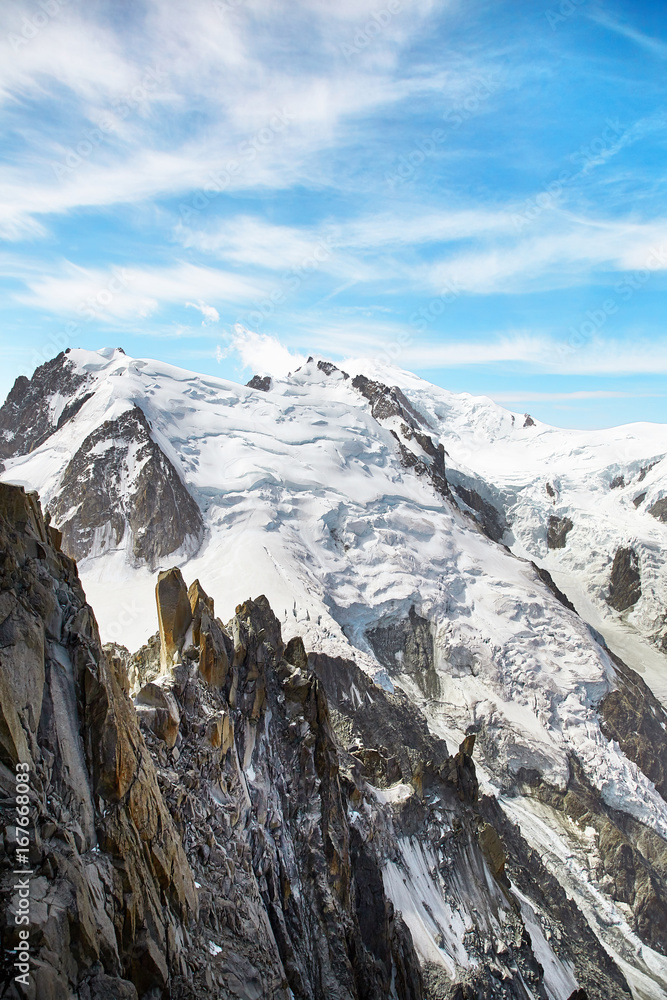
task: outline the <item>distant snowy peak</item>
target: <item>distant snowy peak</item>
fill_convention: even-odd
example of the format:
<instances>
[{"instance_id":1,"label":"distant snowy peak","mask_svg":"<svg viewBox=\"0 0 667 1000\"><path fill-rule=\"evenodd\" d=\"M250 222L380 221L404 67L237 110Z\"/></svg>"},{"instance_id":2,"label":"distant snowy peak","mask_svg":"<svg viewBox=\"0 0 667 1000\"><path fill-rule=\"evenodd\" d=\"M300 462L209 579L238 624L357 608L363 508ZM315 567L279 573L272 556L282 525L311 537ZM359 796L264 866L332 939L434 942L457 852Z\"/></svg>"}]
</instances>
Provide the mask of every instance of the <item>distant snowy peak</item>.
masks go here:
<instances>
[{"instance_id":1,"label":"distant snowy peak","mask_svg":"<svg viewBox=\"0 0 667 1000\"><path fill-rule=\"evenodd\" d=\"M20 378L0 411L0 458L10 479L38 489L65 531L65 544L80 558L121 549L130 561L151 565L171 551L188 554L203 535L206 512L215 499L271 482L295 489L330 489L340 483L341 499L369 499L393 490L392 481L415 479L434 491L436 503L455 503L487 536L547 569L565 592L582 585L600 620L595 625L621 620L660 646L667 641L667 577L661 553L667 529L667 440L663 426L644 424L601 431L564 431L507 410L487 398L448 392L396 367L370 359L348 360L340 367L322 358L312 358L289 377L252 379L246 387L154 361L131 359L120 349L93 352L77 348L39 367L31 380ZM143 474L146 481L156 478L157 520L175 522L169 496L187 511L184 522L162 546L154 540L149 546L136 535L146 510L135 502L131 449L148 448L155 458ZM142 416L124 426L121 443L104 455L91 452L90 436L105 424L113 428L125 412L136 409ZM625 558L637 569L637 585L628 592L635 600L620 611L614 598L614 562ZM106 507L95 486L84 504L82 483L103 477L103 469L119 483ZM139 437L130 447L129 424Z\"/></svg>"},{"instance_id":2,"label":"distant snowy peak","mask_svg":"<svg viewBox=\"0 0 667 1000\"><path fill-rule=\"evenodd\" d=\"M33 451L60 427L75 415L88 397L86 391L92 380L88 374L80 370L73 360L63 353L38 368L30 380L23 376L18 378L0 411L0 464L13 457Z\"/></svg>"},{"instance_id":3,"label":"distant snowy peak","mask_svg":"<svg viewBox=\"0 0 667 1000\"><path fill-rule=\"evenodd\" d=\"M49 513L63 535L63 550L79 560L121 550L132 564L145 564L153 570L164 557L176 552L186 557L197 552L205 531L201 513L176 468L152 437L150 425L140 406L110 389L109 379L125 372L131 362L120 348L88 358L90 352L72 351L60 355L38 369L31 380L19 379L0 412L4 460L33 455L33 485L48 493Z\"/></svg>"}]
</instances>

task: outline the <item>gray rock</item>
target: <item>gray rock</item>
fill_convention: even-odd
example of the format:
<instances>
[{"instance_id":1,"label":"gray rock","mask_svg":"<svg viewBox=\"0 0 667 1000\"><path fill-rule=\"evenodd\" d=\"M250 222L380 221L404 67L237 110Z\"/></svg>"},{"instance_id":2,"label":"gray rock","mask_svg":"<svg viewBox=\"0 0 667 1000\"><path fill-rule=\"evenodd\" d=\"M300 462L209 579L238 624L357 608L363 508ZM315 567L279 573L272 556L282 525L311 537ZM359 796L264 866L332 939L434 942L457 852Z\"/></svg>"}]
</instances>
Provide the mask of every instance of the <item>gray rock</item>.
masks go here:
<instances>
[{"instance_id":1,"label":"gray rock","mask_svg":"<svg viewBox=\"0 0 667 1000\"><path fill-rule=\"evenodd\" d=\"M567 536L574 526L572 520L568 517L558 517L555 515L550 515L547 528L547 545L549 549L561 549L566 546Z\"/></svg>"},{"instance_id":2,"label":"gray rock","mask_svg":"<svg viewBox=\"0 0 667 1000\"><path fill-rule=\"evenodd\" d=\"M641 596L641 578L638 557L633 548L618 548L615 555L612 567L609 590L607 601L609 605L619 612L626 611L637 603Z\"/></svg>"},{"instance_id":3,"label":"gray rock","mask_svg":"<svg viewBox=\"0 0 667 1000\"><path fill-rule=\"evenodd\" d=\"M164 557L183 547L191 554L197 551L203 537L203 522L200 510L175 468L154 440L144 413L138 406L134 406L116 419L104 422L87 437L66 468L57 495L48 509L62 535L62 547L67 554L80 559L90 554L97 544L112 550L130 538L129 552L134 562L156 568ZM134 484L130 490L121 485L129 480Z\"/></svg>"}]
</instances>

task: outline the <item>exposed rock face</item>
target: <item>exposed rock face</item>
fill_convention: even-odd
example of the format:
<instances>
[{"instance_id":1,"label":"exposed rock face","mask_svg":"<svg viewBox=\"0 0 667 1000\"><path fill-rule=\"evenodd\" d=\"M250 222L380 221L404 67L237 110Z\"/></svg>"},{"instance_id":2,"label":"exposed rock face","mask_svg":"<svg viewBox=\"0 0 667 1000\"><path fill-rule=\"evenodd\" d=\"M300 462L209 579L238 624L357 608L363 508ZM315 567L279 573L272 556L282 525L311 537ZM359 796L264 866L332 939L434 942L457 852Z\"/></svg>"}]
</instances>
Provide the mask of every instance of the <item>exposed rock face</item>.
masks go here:
<instances>
[{"instance_id":1,"label":"exposed rock face","mask_svg":"<svg viewBox=\"0 0 667 1000\"><path fill-rule=\"evenodd\" d=\"M452 985L440 968L424 960L426 998L480 997L527 996L522 983L528 984L534 997L543 996L542 971L531 956L530 942L536 925L547 936L559 959L575 971L576 979L588 992L589 1000L630 999L631 994L624 978L590 929L581 912L506 817L495 799L485 796L478 802L478 788L471 756L476 738L469 736L454 757L449 756L444 742L430 733L424 717L402 692L388 693L374 685L353 662L311 652L307 658L323 686L331 707L332 723L341 747L340 755L357 790L351 802L361 812L359 793L365 782L385 789L392 784L377 766L377 758L399 762L402 797L396 796L391 811L391 837L385 827L368 838L368 844L402 865L400 883L414 877L410 850L403 854L406 843L430 845L435 854L428 856L434 878L441 878L444 894L453 907L478 906L468 946L479 949L480 967L476 975L462 975L460 985ZM523 903L520 912L515 900L511 917L500 903L503 942L496 941L491 951L485 935L486 920L493 920L494 905L488 897L480 904L475 886L480 863L505 894L509 888L508 876L533 903L535 914ZM523 978L520 984L499 969L519 967ZM394 870L392 862L384 867L384 883L391 886ZM376 756L359 752L361 747L378 747ZM430 907L434 898L422 895ZM524 922L516 922L519 911Z\"/></svg>"},{"instance_id":2,"label":"exposed rock face","mask_svg":"<svg viewBox=\"0 0 667 1000\"><path fill-rule=\"evenodd\" d=\"M133 559L155 568L164 557L183 547L191 554L197 551L203 537L203 520L198 506L171 463L151 436L149 425L141 409L136 405L113 420L105 421L88 436L67 466L59 489L49 511L62 533L64 551L78 559L117 546L126 538Z\"/></svg>"},{"instance_id":3,"label":"exposed rock face","mask_svg":"<svg viewBox=\"0 0 667 1000\"><path fill-rule=\"evenodd\" d=\"M264 376L254 375L246 384L248 387L265 392L268 392L271 388L272 381L270 376Z\"/></svg>"},{"instance_id":4,"label":"exposed rock face","mask_svg":"<svg viewBox=\"0 0 667 1000\"><path fill-rule=\"evenodd\" d=\"M631 924L640 938L654 950L664 955L667 951L667 844L651 829L629 816L606 805L596 790L590 785L578 760L572 757L570 778L566 790L555 789L535 774L526 776L527 787L542 802L558 813L564 814L581 829L593 831L595 850L589 854L590 879L605 886L606 891L613 899L629 908Z\"/></svg>"},{"instance_id":5,"label":"exposed rock face","mask_svg":"<svg viewBox=\"0 0 667 1000\"><path fill-rule=\"evenodd\" d=\"M439 681L434 665L434 650L430 624L428 620L419 616L412 605L407 620L390 621L385 624L381 622L374 628L367 630L366 636L379 662L389 670L393 672L399 669L415 677L416 681L427 696L436 698L439 694Z\"/></svg>"},{"instance_id":6,"label":"exposed rock face","mask_svg":"<svg viewBox=\"0 0 667 1000\"><path fill-rule=\"evenodd\" d=\"M352 380L352 384L371 404L371 411L374 417L380 420L393 416L397 416L414 429L420 429L422 418L412 406L398 386L391 387L369 379L365 376L359 375Z\"/></svg>"},{"instance_id":7,"label":"exposed rock face","mask_svg":"<svg viewBox=\"0 0 667 1000\"><path fill-rule=\"evenodd\" d=\"M161 664L161 646L159 632L149 638L148 642L132 655L125 647L120 647L119 654L126 665L131 694L136 694L143 684L155 679L159 676L162 669Z\"/></svg>"},{"instance_id":8,"label":"exposed rock face","mask_svg":"<svg viewBox=\"0 0 667 1000\"><path fill-rule=\"evenodd\" d=\"M159 573L156 588L156 598L160 637L161 667L164 672L171 670L180 659L188 630L192 623L192 611L187 588L179 569L174 568Z\"/></svg>"},{"instance_id":9,"label":"exposed rock face","mask_svg":"<svg viewBox=\"0 0 667 1000\"><path fill-rule=\"evenodd\" d=\"M229 673L230 664L234 653L232 642L214 616L214 602L204 591L197 579L187 591L192 611L193 633L193 644L200 647L199 660L199 669L202 676L209 684L218 687L223 686Z\"/></svg>"},{"instance_id":10,"label":"exposed rock face","mask_svg":"<svg viewBox=\"0 0 667 1000\"><path fill-rule=\"evenodd\" d=\"M89 377L77 371L65 354L61 354L36 369L31 379L21 376L16 381L0 411L0 468L4 467L4 460L13 456L28 453L37 447L68 420L76 414L89 397L84 391Z\"/></svg>"},{"instance_id":11,"label":"exposed rock face","mask_svg":"<svg viewBox=\"0 0 667 1000\"><path fill-rule=\"evenodd\" d=\"M615 554L611 574L609 592L607 600L609 605L619 612L627 610L635 605L641 597L641 580L638 557L633 548L619 548Z\"/></svg>"},{"instance_id":12,"label":"exposed rock face","mask_svg":"<svg viewBox=\"0 0 667 1000\"><path fill-rule=\"evenodd\" d=\"M140 720L152 733L164 742L169 750L175 746L178 736L180 721L180 714L176 700L169 690L162 685L154 682L149 682L142 687L134 700L135 707Z\"/></svg>"},{"instance_id":13,"label":"exposed rock face","mask_svg":"<svg viewBox=\"0 0 667 1000\"><path fill-rule=\"evenodd\" d=\"M504 856L506 877L526 896L530 898L535 915L535 927L549 939L557 941L563 957L567 956L576 970L577 979L584 988L581 992L591 1000L614 998L630 1000L631 992L618 968L602 947L578 908L551 873L546 870L538 853L532 849L522 836L518 827L509 821L495 799L483 795L479 809L499 837ZM537 937L536 931L531 928L533 937ZM577 991L573 990L573 996L577 997Z\"/></svg>"},{"instance_id":14,"label":"exposed rock face","mask_svg":"<svg viewBox=\"0 0 667 1000\"><path fill-rule=\"evenodd\" d=\"M667 713L662 705L655 697L640 676L609 650L608 652L617 667L617 687L602 700L599 706L603 731L608 738L617 740L623 751L653 783L662 796L667 802L667 759L664 742L667 729Z\"/></svg>"},{"instance_id":15,"label":"exposed rock face","mask_svg":"<svg viewBox=\"0 0 667 1000\"><path fill-rule=\"evenodd\" d=\"M346 380L350 377L348 373L337 368L338 367L331 362L323 360L318 360L317 365L318 369L328 375L332 374L339 371L344 379Z\"/></svg>"},{"instance_id":16,"label":"exposed rock face","mask_svg":"<svg viewBox=\"0 0 667 1000\"><path fill-rule=\"evenodd\" d=\"M352 379L352 386L370 402L372 416L380 422L400 417L399 434L394 427L390 426L391 432L398 442L403 466L414 470L417 475L426 475L443 498L451 499L451 491L446 477L444 445L440 444L436 447L431 437L425 430L426 423L424 417L415 409L398 386L391 387L369 379L363 375L358 375ZM421 455L413 450L412 441L425 454Z\"/></svg>"},{"instance_id":17,"label":"exposed rock face","mask_svg":"<svg viewBox=\"0 0 667 1000\"><path fill-rule=\"evenodd\" d=\"M547 586L554 596L569 610L577 614L576 608L572 603L567 596L556 584L548 570L540 567L533 562L531 564L539 577Z\"/></svg>"},{"instance_id":18,"label":"exposed rock face","mask_svg":"<svg viewBox=\"0 0 667 1000\"><path fill-rule=\"evenodd\" d=\"M574 526L572 520L568 517L559 517L552 515L548 519L547 536L547 545L549 549L561 549L565 547L567 540L567 536Z\"/></svg>"},{"instance_id":19,"label":"exposed rock face","mask_svg":"<svg viewBox=\"0 0 667 1000\"><path fill-rule=\"evenodd\" d=\"M423 1000L422 977L409 932L385 895L377 859L354 834L349 822L347 797L325 695L315 675L286 661L279 625L264 598L240 606L228 628L215 624L233 645L230 670L222 685L207 684L201 668L204 633L200 628L199 661L181 663L170 689L182 712L178 745L170 754L162 741L152 741L164 794L180 826L190 862L200 885L201 915L188 960L192 976L173 981L173 997L264 997L306 1000L327 996L353 1000L393 997L397 1000ZM194 600L206 604L200 585L189 589Z\"/></svg>"},{"instance_id":20,"label":"exposed rock face","mask_svg":"<svg viewBox=\"0 0 667 1000\"><path fill-rule=\"evenodd\" d=\"M472 511L485 534L494 541L501 542L508 526L504 513L482 497L475 489L461 485L454 485L454 491Z\"/></svg>"},{"instance_id":21,"label":"exposed rock face","mask_svg":"<svg viewBox=\"0 0 667 1000\"><path fill-rule=\"evenodd\" d=\"M667 523L667 496L655 502L649 509L649 513L654 517L663 523Z\"/></svg>"},{"instance_id":22,"label":"exposed rock face","mask_svg":"<svg viewBox=\"0 0 667 1000\"><path fill-rule=\"evenodd\" d=\"M35 500L16 487L0 486L0 546L2 553L0 603L0 779L9 795L16 759L30 761L36 794L32 800L37 835L31 844L32 890L33 1000L255 998L278 1000L439 1000L444 996L549 1000L543 969L532 943L534 914L512 893L526 865L525 894L543 892L542 913L562 938L543 945L574 990L584 986L592 1000L628 997L623 978L588 931L583 917L507 823L494 800L479 800L472 732L452 756L405 694L385 692L351 661L306 651L299 637L284 645L280 626L264 597L241 605L227 627L214 617L214 605L197 580L188 591L177 569L160 575L156 591L161 633L133 658L120 646L100 647L95 621L82 593L73 562L53 547ZM663 920L661 882L655 877L661 841L649 831L629 829L630 817L604 812L576 772L567 803L568 814L600 830L605 877L615 875L640 932L658 948ZM383 656L402 654L404 668L429 677L433 654L429 623L412 609L407 622L381 625L373 638ZM5 810L3 890L12 890L12 817ZM138 689L133 708L127 666ZM5 942L15 944L11 926L4 923Z\"/></svg>"},{"instance_id":23,"label":"exposed rock face","mask_svg":"<svg viewBox=\"0 0 667 1000\"><path fill-rule=\"evenodd\" d=\"M18 836L14 809L14 770L17 760L29 764L30 802L30 981L26 990L5 979L5 997L39 1000L99 997L135 997L161 994L175 971L180 971L189 922L197 908L194 884L178 834L159 790L155 770L126 691L128 683L119 657L108 658L101 647L96 622L80 587L75 564L51 545L36 499L19 488L0 484L0 612L2 639L0 649L0 780L3 789L2 824L6 853L0 863L2 892L8 905L2 908L3 947L15 947L19 932L12 919L19 901L15 891Z\"/></svg>"}]
</instances>

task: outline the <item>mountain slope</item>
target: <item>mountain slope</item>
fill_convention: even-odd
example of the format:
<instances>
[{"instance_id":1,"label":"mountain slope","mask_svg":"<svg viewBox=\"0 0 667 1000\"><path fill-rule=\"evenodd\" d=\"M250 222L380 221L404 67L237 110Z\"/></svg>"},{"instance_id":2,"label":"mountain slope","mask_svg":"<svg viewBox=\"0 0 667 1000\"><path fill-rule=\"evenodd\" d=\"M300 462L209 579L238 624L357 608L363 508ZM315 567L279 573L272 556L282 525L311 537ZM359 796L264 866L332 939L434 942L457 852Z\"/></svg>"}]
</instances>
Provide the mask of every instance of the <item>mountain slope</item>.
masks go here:
<instances>
[{"instance_id":1,"label":"mountain slope","mask_svg":"<svg viewBox=\"0 0 667 1000\"><path fill-rule=\"evenodd\" d=\"M598 944L577 911L489 801L480 810L471 736L453 757L405 696L385 693L350 662L306 651L297 637L284 644L279 624L264 597L243 603L227 626L214 617L214 603L196 580L188 590L177 568L159 574L156 592L160 631L155 644L132 658L123 646L101 646L92 609L86 604L73 561L59 552L59 534L44 523L36 498L17 487L0 484L0 546L9 554L0 571L3 614L0 660L0 830L8 848L0 860L0 889L9 901L0 916L3 946L10 951L0 984L3 997L70 997L74 1000L214 1000L320 1000L458 1000L482 996L496 1000L551 1000L574 996L581 981L592 999L630 996L623 977ZM515 877L532 875L542 886L540 916L504 872L509 862ZM29 836L16 826L15 787L25 788ZM129 695L128 666L138 685L133 707ZM22 911L29 913L28 929L11 918ZM379 725L385 747L373 748ZM507 856L493 823L502 827ZM22 987L13 979L18 961Z\"/></svg>"},{"instance_id":2,"label":"mountain slope","mask_svg":"<svg viewBox=\"0 0 667 1000\"><path fill-rule=\"evenodd\" d=\"M227 618L242 595L265 593L283 625L301 634L308 649L355 662L387 689L402 689L424 713L434 734L457 746L471 731L477 735L478 771L484 792L495 796L559 884L576 902L639 996L667 997L667 944L655 929L667 925L665 847L667 812L663 788L666 715L640 678L611 655L600 635L564 603L558 587L584 612L591 607L603 622L630 628L635 667L645 638L661 641L657 618L665 571L658 554L649 575L641 546L658 546L667 528L651 511L662 498L661 462L643 473L647 508L628 499L644 469L659 457L662 428L648 426L589 434L547 428L482 400L447 393L397 370L357 361L342 372L329 363L312 361L289 377L253 389L113 352L72 351L58 362L88 398L59 428L55 419L32 452L6 457L3 479L36 488L58 524L74 523L96 463L84 461L114 419L140 408L153 441L201 512L205 542L194 556L185 538L176 552L190 577L200 577ZM80 566L82 580L99 613L103 635L135 649L153 629L152 574L128 543L129 531L116 546L112 528L118 507L137 508L133 488L98 517L108 543L92 549ZM616 553L621 548L636 551L642 597L619 613L606 603ZM117 436L112 450L132 481L134 443ZM81 467L80 490L62 499L72 462ZM656 666L649 678L661 695L659 670L664 654L653 644ZM626 859L624 883L611 876L621 857ZM59 394L57 372L49 392Z\"/></svg>"}]
</instances>

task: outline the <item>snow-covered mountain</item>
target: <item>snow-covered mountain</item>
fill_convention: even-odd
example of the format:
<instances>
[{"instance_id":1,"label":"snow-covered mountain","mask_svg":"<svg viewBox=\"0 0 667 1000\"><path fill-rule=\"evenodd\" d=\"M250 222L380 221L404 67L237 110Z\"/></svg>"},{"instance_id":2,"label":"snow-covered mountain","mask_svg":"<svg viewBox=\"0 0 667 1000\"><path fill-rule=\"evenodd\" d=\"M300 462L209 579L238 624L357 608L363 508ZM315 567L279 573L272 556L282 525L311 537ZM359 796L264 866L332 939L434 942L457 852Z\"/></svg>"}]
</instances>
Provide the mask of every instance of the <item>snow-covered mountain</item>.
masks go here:
<instances>
[{"instance_id":1,"label":"snow-covered mountain","mask_svg":"<svg viewBox=\"0 0 667 1000\"><path fill-rule=\"evenodd\" d=\"M136 650L155 631L154 570L179 564L189 579L201 579L225 621L243 598L265 594L285 629L303 637L306 648L353 660L385 690L402 689L421 708L433 733L455 746L474 732L479 779L575 903L638 997L667 998L667 655L667 571L663 555L667 533L667 433L662 425L644 424L598 432L563 431L501 408L488 399L449 393L398 369L363 360L345 363L345 371L315 358L285 379L254 379L246 387L112 351L72 350L17 383L0 413L1 479L36 490L64 538L63 548L77 557L82 583L100 621L102 636ZM445 934L433 906L425 917L424 862L406 840L400 862L384 869L385 888L406 919L420 957L448 969L464 960L465 923ZM573 986L565 968L554 966L549 997L567 1000ZM535 897L525 899L536 933L547 919Z\"/></svg>"}]
</instances>

